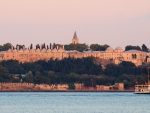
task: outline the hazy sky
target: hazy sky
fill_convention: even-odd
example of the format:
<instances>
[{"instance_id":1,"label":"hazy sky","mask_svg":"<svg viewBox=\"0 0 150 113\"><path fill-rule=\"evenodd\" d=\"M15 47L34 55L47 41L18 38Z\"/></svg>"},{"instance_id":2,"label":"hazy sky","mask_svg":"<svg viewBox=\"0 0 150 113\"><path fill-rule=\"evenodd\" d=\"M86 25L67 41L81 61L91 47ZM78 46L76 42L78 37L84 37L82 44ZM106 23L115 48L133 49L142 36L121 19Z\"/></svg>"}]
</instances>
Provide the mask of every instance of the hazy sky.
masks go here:
<instances>
[{"instance_id":1,"label":"hazy sky","mask_svg":"<svg viewBox=\"0 0 150 113\"><path fill-rule=\"evenodd\" d=\"M137 45L141 46L142 44L146 44L150 49L150 0L0 0L0 45L9 42L14 45L19 44L24 44L28 47L31 43L35 44L47 43L45 44L54 43L67 44L71 43L71 40L75 31L77 31L77 35L80 43L85 43L89 44L94 43L103 44L107 44L115 48L120 45L123 49L127 45Z\"/></svg>"}]
</instances>

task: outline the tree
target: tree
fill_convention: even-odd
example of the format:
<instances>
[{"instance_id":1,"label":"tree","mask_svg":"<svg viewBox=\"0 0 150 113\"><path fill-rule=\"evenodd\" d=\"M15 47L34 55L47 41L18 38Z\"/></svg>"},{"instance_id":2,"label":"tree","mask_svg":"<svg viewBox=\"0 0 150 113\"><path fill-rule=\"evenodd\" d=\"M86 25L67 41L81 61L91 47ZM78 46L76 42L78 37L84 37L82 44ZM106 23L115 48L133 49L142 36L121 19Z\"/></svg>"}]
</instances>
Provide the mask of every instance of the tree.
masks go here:
<instances>
[{"instance_id":1,"label":"tree","mask_svg":"<svg viewBox=\"0 0 150 113\"><path fill-rule=\"evenodd\" d=\"M72 44L72 43L68 45L64 45L66 51L67 50L76 50L82 52L87 49L88 49L88 45L84 44L86 43L82 44Z\"/></svg>"},{"instance_id":2,"label":"tree","mask_svg":"<svg viewBox=\"0 0 150 113\"><path fill-rule=\"evenodd\" d=\"M33 77L32 71L29 71L26 75L26 76Z\"/></svg>"},{"instance_id":3,"label":"tree","mask_svg":"<svg viewBox=\"0 0 150 113\"><path fill-rule=\"evenodd\" d=\"M75 85L70 83L69 85L68 83L69 89L75 90L73 89L75 89Z\"/></svg>"},{"instance_id":4,"label":"tree","mask_svg":"<svg viewBox=\"0 0 150 113\"><path fill-rule=\"evenodd\" d=\"M40 45L38 43L36 46L36 49L40 49Z\"/></svg>"},{"instance_id":5,"label":"tree","mask_svg":"<svg viewBox=\"0 0 150 113\"><path fill-rule=\"evenodd\" d=\"M144 43L142 46L142 51L148 52L148 49L146 45Z\"/></svg>"},{"instance_id":6,"label":"tree","mask_svg":"<svg viewBox=\"0 0 150 113\"><path fill-rule=\"evenodd\" d=\"M104 51L110 46L106 44L105 45L93 44L91 44L90 47L93 51Z\"/></svg>"},{"instance_id":7,"label":"tree","mask_svg":"<svg viewBox=\"0 0 150 113\"><path fill-rule=\"evenodd\" d=\"M8 70L10 74L21 74L25 73L25 71L21 66L17 60L6 60L8 61L3 61L1 62L2 66L6 67Z\"/></svg>"},{"instance_id":8,"label":"tree","mask_svg":"<svg viewBox=\"0 0 150 113\"><path fill-rule=\"evenodd\" d=\"M132 50L132 49L141 51L141 48L138 46L127 45L125 48L125 51Z\"/></svg>"},{"instance_id":9,"label":"tree","mask_svg":"<svg viewBox=\"0 0 150 113\"><path fill-rule=\"evenodd\" d=\"M0 51L5 51L11 48L12 44L11 43L7 43L2 46L0 44Z\"/></svg>"},{"instance_id":10,"label":"tree","mask_svg":"<svg viewBox=\"0 0 150 113\"><path fill-rule=\"evenodd\" d=\"M33 49L33 44L31 44L30 47L30 49Z\"/></svg>"},{"instance_id":11,"label":"tree","mask_svg":"<svg viewBox=\"0 0 150 113\"><path fill-rule=\"evenodd\" d=\"M0 77L1 81L3 79L9 79L10 77L9 71L4 67L0 65Z\"/></svg>"},{"instance_id":12,"label":"tree","mask_svg":"<svg viewBox=\"0 0 150 113\"><path fill-rule=\"evenodd\" d=\"M118 65L122 65L124 67L136 67L134 63L127 61L123 61Z\"/></svg>"},{"instance_id":13,"label":"tree","mask_svg":"<svg viewBox=\"0 0 150 113\"><path fill-rule=\"evenodd\" d=\"M104 69L104 74L108 76L112 76L116 77L119 76L120 73L118 73L117 65L113 64L108 64L106 67L105 71Z\"/></svg>"}]
</instances>

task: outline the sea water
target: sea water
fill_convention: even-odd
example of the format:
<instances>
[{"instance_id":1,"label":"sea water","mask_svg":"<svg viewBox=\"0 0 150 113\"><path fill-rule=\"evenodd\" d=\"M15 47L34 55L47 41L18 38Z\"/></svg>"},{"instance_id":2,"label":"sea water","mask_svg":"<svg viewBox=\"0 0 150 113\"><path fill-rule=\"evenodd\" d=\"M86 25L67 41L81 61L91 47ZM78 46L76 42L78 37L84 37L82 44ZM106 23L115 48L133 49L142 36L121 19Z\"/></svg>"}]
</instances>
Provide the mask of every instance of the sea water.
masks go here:
<instances>
[{"instance_id":1,"label":"sea water","mask_svg":"<svg viewBox=\"0 0 150 113\"><path fill-rule=\"evenodd\" d=\"M150 113L150 95L140 94L135 94L132 92L0 92L0 113Z\"/></svg>"}]
</instances>

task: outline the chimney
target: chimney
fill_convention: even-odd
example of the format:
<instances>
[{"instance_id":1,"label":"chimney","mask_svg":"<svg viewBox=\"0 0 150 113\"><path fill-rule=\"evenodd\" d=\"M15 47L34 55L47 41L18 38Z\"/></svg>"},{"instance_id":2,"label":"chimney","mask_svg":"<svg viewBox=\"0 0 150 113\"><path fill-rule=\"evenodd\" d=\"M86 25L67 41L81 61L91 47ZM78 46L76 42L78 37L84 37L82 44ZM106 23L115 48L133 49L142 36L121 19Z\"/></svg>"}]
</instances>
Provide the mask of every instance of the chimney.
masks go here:
<instances>
[{"instance_id":1,"label":"chimney","mask_svg":"<svg viewBox=\"0 0 150 113\"><path fill-rule=\"evenodd\" d=\"M50 48L48 49L51 49L51 42L50 44Z\"/></svg>"},{"instance_id":2,"label":"chimney","mask_svg":"<svg viewBox=\"0 0 150 113\"><path fill-rule=\"evenodd\" d=\"M13 46L11 46L11 50L13 50Z\"/></svg>"},{"instance_id":3,"label":"chimney","mask_svg":"<svg viewBox=\"0 0 150 113\"><path fill-rule=\"evenodd\" d=\"M51 50L53 50L53 45L51 45Z\"/></svg>"},{"instance_id":4,"label":"chimney","mask_svg":"<svg viewBox=\"0 0 150 113\"><path fill-rule=\"evenodd\" d=\"M28 50L30 50L30 46L29 45Z\"/></svg>"},{"instance_id":5,"label":"chimney","mask_svg":"<svg viewBox=\"0 0 150 113\"><path fill-rule=\"evenodd\" d=\"M23 50L25 50L25 45L23 45Z\"/></svg>"},{"instance_id":6,"label":"chimney","mask_svg":"<svg viewBox=\"0 0 150 113\"><path fill-rule=\"evenodd\" d=\"M36 49L36 45L35 44L34 49Z\"/></svg>"},{"instance_id":7,"label":"chimney","mask_svg":"<svg viewBox=\"0 0 150 113\"><path fill-rule=\"evenodd\" d=\"M42 49L42 43L40 46L40 49Z\"/></svg>"},{"instance_id":8,"label":"chimney","mask_svg":"<svg viewBox=\"0 0 150 113\"><path fill-rule=\"evenodd\" d=\"M19 50L19 45L17 45L17 50Z\"/></svg>"},{"instance_id":9,"label":"chimney","mask_svg":"<svg viewBox=\"0 0 150 113\"><path fill-rule=\"evenodd\" d=\"M64 49L64 44L62 47L63 51Z\"/></svg>"}]
</instances>

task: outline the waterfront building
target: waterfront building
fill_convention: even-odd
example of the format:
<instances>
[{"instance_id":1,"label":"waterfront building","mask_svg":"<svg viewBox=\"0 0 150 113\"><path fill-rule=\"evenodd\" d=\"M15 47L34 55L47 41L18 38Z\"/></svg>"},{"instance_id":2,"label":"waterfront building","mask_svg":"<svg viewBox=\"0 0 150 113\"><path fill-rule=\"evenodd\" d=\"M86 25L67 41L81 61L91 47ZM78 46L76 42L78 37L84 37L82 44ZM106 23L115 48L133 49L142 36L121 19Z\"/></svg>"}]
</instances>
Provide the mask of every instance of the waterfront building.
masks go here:
<instances>
[{"instance_id":1,"label":"waterfront building","mask_svg":"<svg viewBox=\"0 0 150 113\"><path fill-rule=\"evenodd\" d=\"M96 51L90 50L81 52L74 50L68 51L64 49L64 46L56 46L55 44L51 44L51 42L49 46L44 44L44 46L42 45L35 46L34 48L30 46L27 49L24 45L22 48L19 48L19 45L15 46L17 47L15 48L12 46L9 50L0 52L0 61L5 60L18 60L18 61L23 63L28 62L34 62L39 60L43 60L47 61L51 59L56 59L61 60L61 59L70 57L73 58L79 58L88 57L92 56L97 58L110 60L114 62L112 63L118 64L122 62L123 61L129 61L133 63L137 66L142 65L142 63L145 63L150 62L150 58L148 53L146 52L135 50L124 51L121 47L117 47L115 50L111 47L109 47L104 51ZM73 44L77 44L79 41L79 40L75 31L72 41Z\"/></svg>"}]
</instances>

